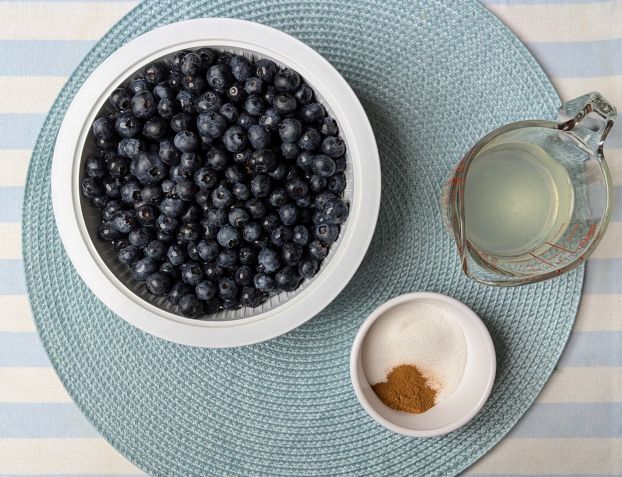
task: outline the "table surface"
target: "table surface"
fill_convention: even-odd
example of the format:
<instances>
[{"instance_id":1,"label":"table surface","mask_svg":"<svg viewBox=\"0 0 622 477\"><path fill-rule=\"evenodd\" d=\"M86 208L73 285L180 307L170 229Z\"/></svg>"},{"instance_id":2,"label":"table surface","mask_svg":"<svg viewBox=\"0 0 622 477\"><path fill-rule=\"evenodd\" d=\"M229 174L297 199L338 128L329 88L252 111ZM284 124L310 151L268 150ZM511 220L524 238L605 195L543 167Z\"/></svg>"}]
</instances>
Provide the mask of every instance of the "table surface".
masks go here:
<instances>
[{"instance_id":1,"label":"table surface","mask_svg":"<svg viewBox=\"0 0 622 477\"><path fill-rule=\"evenodd\" d=\"M30 153L46 113L69 74L96 41L137 2L80 0L0 1L0 183L0 399L0 476L31 475L80 476L144 475L97 434L73 404L54 373L38 339L27 302L22 265L20 224L23 192ZM622 124L616 124L605 150L616 186L617 204L612 223L602 243L588 263L582 302L572 336L554 374L532 408L502 442L467 471L466 475L622 475ZM594 90L600 90L608 99L622 108L622 0L485 0L485 5L505 22L528 46L550 77L563 100Z\"/></svg>"}]
</instances>

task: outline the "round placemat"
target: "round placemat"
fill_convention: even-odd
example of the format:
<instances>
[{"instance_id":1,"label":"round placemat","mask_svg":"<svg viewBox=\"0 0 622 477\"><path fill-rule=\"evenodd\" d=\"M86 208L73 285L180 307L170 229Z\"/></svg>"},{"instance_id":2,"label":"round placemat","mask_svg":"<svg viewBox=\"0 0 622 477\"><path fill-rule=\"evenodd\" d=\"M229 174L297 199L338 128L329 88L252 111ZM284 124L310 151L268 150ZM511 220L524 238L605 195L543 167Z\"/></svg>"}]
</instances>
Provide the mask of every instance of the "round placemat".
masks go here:
<instances>
[{"instance_id":1,"label":"round placemat","mask_svg":"<svg viewBox=\"0 0 622 477\"><path fill-rule=\"evenodd\" d=\"M442 184L452 167L480 136L499 125L520 119L554 117L558 99L546 77L522 44L492 15L475 1L384 1L193 0L181 2L145 1L110 30L81 63L53 105L34 150L25 195L23 242L26 277L34 316L43 344L69 393L93 425L116 448L146 472L157 476L444 475L459 473L499 441L529 407L551 373L570 332L580 298L582 269L541 284L506 289L481 286L463 277L452 239L443 231L439 201ZM65 254L54 223L50 197L50 168L54 142L64 111L85 78L106 56L134 36L171 21L208 16L236 17L261 22L290 33L314 47L338 68L360 97L374 128L382 162L383 195L379 221L373 243L361 268L344 292L322 314L285 336L251 347L215 350L188 348L157 339L130 326L106 309L81 282ZM466 302L483 318L492 333L498 356L498 376L489 402L470 424L441 438L413 439L396 435L374 423L359 405L350 386L348 359L352 340L362 320L380 303L401 293L422 290L445 293Z\"/></svg>"}]
</instances>

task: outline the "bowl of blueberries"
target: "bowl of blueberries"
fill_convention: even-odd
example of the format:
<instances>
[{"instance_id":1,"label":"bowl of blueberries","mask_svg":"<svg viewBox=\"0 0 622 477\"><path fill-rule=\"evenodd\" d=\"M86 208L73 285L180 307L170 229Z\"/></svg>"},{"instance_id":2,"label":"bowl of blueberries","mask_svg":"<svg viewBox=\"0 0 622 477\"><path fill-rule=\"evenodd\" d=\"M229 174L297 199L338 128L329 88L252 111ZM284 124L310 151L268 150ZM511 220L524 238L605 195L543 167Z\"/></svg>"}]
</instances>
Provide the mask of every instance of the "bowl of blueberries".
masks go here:
<instances>
[{"instance_id":1,"label":"bowl of blueberries","mask_svg":"<svg viewBox=\"0 0 622 477\"><path fill-rule=\"evenodd\" d=\"M356 95L334 67L314 50L283 32L255 23L232 19L215 18L184 21L155 29L127 43L96 68L78 91L68 109L57 139L52 166L52 193L55 218L63 244L76 270L95 295L118 316L144 331L167 340L191 346L226 347L254 344L288 332L316 315L337 296L353 276L366 253L375 228L380 202L380 165L372 128Z\"/></svg>"}]
</instances>

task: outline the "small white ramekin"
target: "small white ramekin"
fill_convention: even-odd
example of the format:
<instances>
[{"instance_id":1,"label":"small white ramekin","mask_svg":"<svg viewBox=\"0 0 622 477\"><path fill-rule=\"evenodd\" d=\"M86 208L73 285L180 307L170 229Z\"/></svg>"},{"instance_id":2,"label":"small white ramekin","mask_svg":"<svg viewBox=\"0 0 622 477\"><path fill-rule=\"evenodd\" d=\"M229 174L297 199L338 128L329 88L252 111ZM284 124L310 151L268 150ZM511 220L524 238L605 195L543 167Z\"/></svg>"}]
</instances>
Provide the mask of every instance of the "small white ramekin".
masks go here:
<instances>
[{"instance_id":1,"label":"small white ramekin","mask_svg":"<svg viewBox=\"0 0 622 477\"><path fill-rule=\"evenodd\" d=\"M443 435L457 429L471 420L482 407L488 398L495 380L496 366L496 358L494 346L489 333L483 322L470 308L453 298L438 293L412 293L399 296L385 303L375 310L362 324L353 342L350 361L350 373L354 391L362 406L373 419L386 428L396 433L412 437L431 437ZM424 413L416 414L394 410L383 403L374 392L365 375L362 363L361 354L366 335L376 320L389 310L397 306L415 301L441 307L449 313L461 325L468 349L464 374L456 390L444 400Z\"/></svg>"},{"instance_id":2,"label":"small white ramekin","mask_svg":"<svg viewBox=\"0 0 622 477\"><path fill-rule=\"evenodd\" d=\"M313 49L287 34L260 24L224 18L212 18L185 21L168 25L146 33L127 43L103 62L83 84L67 111L56 142L52 171L52 194L54 213L62 241L70 259L84 281L100 300L120 317L142 330L161 338L182 344L203 347L228 347L252 344L278 336L299 326L322 310L341 292L357 270L367 250L373 234L379 210L381 185L379 158L373 132L363 107L348 84L333 66ZM278 64L288 66L299 72L340 126L340 133L346 143L348 164L346 174L348 181L345 196L350 204L350 216L343 226L338 242L333 246L318 275L294 292L277 295L259 308L222 311L214 320L191 320L175 314L164 301L155 299L146 293L142 285L134 283L128 271L117 262L110 245L96 239L97 218L80 193L80 180L88 150L90 125L114 89L138 70L150 63L178 50L198 47L212 47L249 56L273 59Z\"/></svg>"}]
</instances>

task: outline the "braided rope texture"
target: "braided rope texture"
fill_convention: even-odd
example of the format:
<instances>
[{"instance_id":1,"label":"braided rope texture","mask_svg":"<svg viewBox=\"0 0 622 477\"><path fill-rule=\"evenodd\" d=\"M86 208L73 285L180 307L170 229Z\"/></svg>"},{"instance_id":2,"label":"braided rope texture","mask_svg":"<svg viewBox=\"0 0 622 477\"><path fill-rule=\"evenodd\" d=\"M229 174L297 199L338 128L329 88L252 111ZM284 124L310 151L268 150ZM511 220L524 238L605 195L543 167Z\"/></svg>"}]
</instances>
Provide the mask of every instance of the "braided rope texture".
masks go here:
<instances>
[{"instance_id":1,"label":"braided rope texture","mask_svg":"<svg viewBox=\"0 0 622 477\"><path fill-rule=\"evenodd\" d=\"M478 285L463 277L452 239L443 230L439 200L442 184L452 167L479 137L502 124L527 118L554 118L558 99L547 78L523 45L487 10L473 0L356 0L214 0L158 1L144 1L109 31L78 67L54 103L34 149L26 186L23 229L24 262L32 309L41 339L64 385L86 417L114 447L149 474L157 476L352 476L455 475L467 467L499 441L529 407L550 375L567 341L579 302L584 270L580 269L545 283L506 289ZM81 281L64 252L53 218L50 194L50 170L54 143L64 112L83 81L104 58L133 37L166 23L198 17L235 17L265 23L297 37L319 51L345 76L360 98L374 127L382 164L383 192L379 222L368 256L349 286L323 313L291 333L264 343L243 348L214 350L183 347L147 335L121 320L100 303ZM348 365L351 342L362 321L377 305L401 293L424 290L445 293L466 302L484 319L494 339L498 360L497 379L490 399L474 421L442 438L413 439L396 435L374 423L358 404L351 388Z\"/></svg>"}]
</instances>

